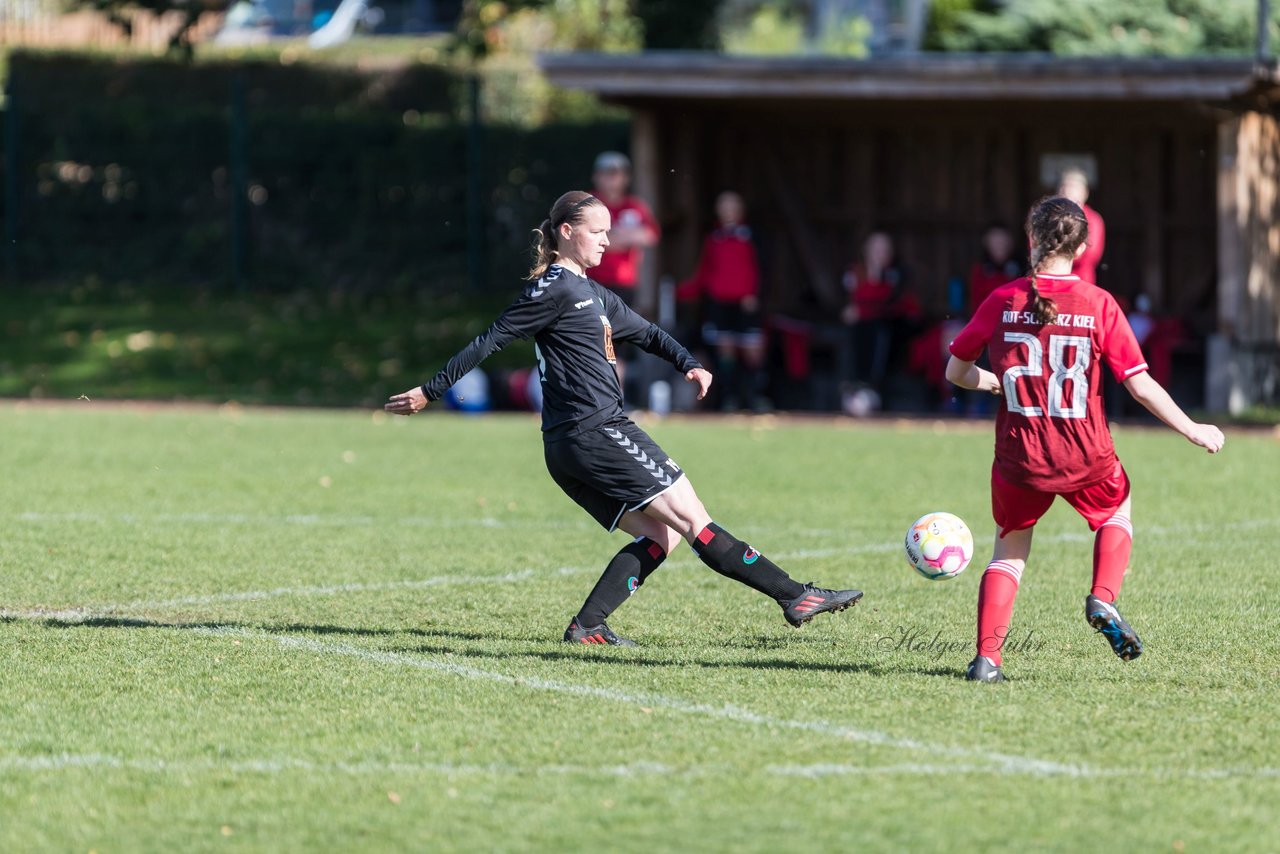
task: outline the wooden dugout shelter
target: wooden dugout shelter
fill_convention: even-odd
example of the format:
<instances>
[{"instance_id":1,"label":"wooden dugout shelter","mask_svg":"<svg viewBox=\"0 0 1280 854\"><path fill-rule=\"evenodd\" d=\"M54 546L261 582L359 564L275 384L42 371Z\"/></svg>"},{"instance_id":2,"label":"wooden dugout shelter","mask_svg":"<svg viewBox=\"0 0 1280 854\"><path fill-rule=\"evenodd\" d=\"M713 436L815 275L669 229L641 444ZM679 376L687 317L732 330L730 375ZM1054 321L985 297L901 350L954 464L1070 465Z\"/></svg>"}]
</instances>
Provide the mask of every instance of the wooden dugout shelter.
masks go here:
<instances>
[{"instance_id":1,"label":"wooden dugout shelter","mask_svg":"<svg viewBox=\"0 0 1280 854\"><path fill-rule=\"evenodd\" d=\"M1157 312L1181 317L1205 344L1205 402L1211 409L1236 411L1276 396L1280 370L1280 77L1276 68L1245 59L1063 59L1037 55L915 55L861 61L825 58L748 58L696 53L596 54L545 55L541 64L553 84L594 93L631 111L635 190L652 202L666 232L648 273L682 276L692 270L717 192L733 188L747 197L752 222L768 241L765 300L775 310L822 320L841 305L840 275L873 227L892 233L918 294L937 316L945 312L947 281L967 273L986 225L997 220L1017 229L1030 203L1052 189L1062 166L1081 163L1093 175L1090 203L1106 218L1108 240L1098 283L1125 298L1148 293Z\"/></svg>"}]
</instances>

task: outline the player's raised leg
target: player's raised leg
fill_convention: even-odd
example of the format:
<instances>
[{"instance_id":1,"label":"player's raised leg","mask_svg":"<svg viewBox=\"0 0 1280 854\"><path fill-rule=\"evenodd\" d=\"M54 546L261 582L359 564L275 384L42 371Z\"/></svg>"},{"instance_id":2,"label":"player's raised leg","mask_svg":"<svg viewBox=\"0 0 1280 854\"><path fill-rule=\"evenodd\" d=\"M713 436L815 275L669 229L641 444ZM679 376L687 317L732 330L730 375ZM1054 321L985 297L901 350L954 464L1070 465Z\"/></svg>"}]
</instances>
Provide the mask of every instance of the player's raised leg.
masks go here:
<instances>
[{"instance_id":1,"label":"player's raised leg","mask_svg":"<svg viewBox=\"0 0 1280 854\"><path fill-rule=\"evenodd\" d=\"M774 599L783 608L785 619L797 628L819 614L842 610L856 603L863 596L860 590L834 590L797 582L769 559L715 523L707 512L686 475L644 508L644 514L659 521L682 536L706 565L718 573L748 586Z\"/></svg>"},{"instance_id":2,"label":"player's raised leg","mask_svg":"<svg viewBox=\"0 0 1280 854\"><path fill-rule=\"evenodd\" d=\"M1115 604L1128 566L1132 547L1131 499L1127 496L1114 514L1098 528L1095 538L1092 590L1085 600L1085 616L1089 624L1104 636L1117 656L1126 661L1140 657L1143 648L1142 641L1120 613Z\"/></svg>"},{"instance_id":3,"label":"player's raised leg","mask_svg":"<svg viewBox=\"0 0 1280 854\"><path fill-rule=\"evenodd\" d=\"M662 563L682 539L679 535L657 520L633 511L622 514L617 527L636 538L619 551L609 563L577 614L566 630L564 639L569 642L634 646L634 642L618 636L606 624L606 618L633 594Z\"/></svg>"},{"instance_id":4,"label":"player's raised leg","mask_svg":"<svg viewBox=\"0 0 1280 854\"><path fill-rule=\"evenodd\" d=\"M977 655L967 668L966 678L972 681L997 682L1004 680L1000 667L1002 663L1002 650L1010 630L1013 607L1020 581L1030 552L1034 528L999 533L996 541L993 556L981 579L978 601L977 634Z\"/></svg>"}]
</instances>

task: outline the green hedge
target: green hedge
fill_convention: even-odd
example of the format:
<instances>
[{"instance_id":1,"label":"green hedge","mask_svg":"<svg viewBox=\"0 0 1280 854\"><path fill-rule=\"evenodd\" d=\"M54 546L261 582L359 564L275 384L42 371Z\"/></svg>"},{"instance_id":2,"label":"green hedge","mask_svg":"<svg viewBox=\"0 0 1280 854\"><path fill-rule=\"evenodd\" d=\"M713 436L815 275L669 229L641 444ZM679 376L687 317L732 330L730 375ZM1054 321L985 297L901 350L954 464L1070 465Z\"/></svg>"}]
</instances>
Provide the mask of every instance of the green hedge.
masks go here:
<instances>
[{"instance_id":1,"label":"green hedge","mask_svg":"<svg viewBox=\"0 0 1280 854\"><path fill-rule=\"evenodd\" d=\"M534 129L482 127L479 146L455 108L464 82L448 70L428 65L377 74L328 67L198 64L17 54L12 57L13 96L6 107L19 115L18 150L4 153L5 181L16 181L19 226L18 269L24 281L66 280L89 274L107 281L172 281L175 286L223 286L232 280L234 137L242 137L247 195L243 235L248 283L261 290L334 285L363 289L436 287L458 289L468 282L468 245L481 247L486 284L510 286L525 265L528 232L561 191L586 184L595 152L626 145L627 125L619 121L550 125ZM479 169L480 227L468 218L468 173ZM231 94L237 78L242 81L245 109L238 125Z\"/></svg>"}]
</instances>

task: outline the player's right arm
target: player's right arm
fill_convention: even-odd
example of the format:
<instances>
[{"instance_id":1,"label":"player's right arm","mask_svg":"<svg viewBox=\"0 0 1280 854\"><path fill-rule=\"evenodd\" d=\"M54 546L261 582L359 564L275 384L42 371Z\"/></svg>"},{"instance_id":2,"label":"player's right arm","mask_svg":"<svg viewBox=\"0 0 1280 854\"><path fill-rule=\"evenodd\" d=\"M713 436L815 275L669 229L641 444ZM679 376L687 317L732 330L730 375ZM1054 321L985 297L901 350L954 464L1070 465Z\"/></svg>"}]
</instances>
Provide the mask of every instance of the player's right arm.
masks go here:
<instances>
[{"instance_id":1,"label":"player's right arm","mask_svg":"<svg viewBox=\"0 0 1280 854\"><path fill-rule=\"evenodd\" d=\"M1002 394L1003 388L1000 380L994 373L978 367L976 363L994 333L1003 303L1003 298L996 300L993 294L985 300L970 320L949 346L950 356L945 372L946 379L956 385L967 389L984 391L996 395Z\"/></svg>"},{"instance_id":2,"label":"player's right arm","mask_svg":"<svg viewBox=\"0 0 1280 854\"><path fill-rule=\"evenodd\" d=\"M945 373L946 378L949 382L966 389L983 391L999 396L1002 392L1002 385L994 373L978 367L974 361L964 360L953 355L949 358Z\"/></svg>"},{"instance_id":3,"label":"player's right arm","mask_svg":"<svg viewBox=\"0 0 1280 854\"><path fill-rule=\"evenodd\" d=\"M1181 409L1162 386L1144 371L1125 380L1124 385L1131 395L1148 410L1168 426L1193 443L1204 448L1211 454L1219 452L1224 446L1225 438L1220 429L1214 425L1195 422Z\"/></svg>"},{"instance_id":4,"label":"player's right arm","mask_svg":"<svg viewBox=\"0 0 1280 854\"><path fill-rule=\"evenodd\" d=\"M422 410L431 402L439 399L455 383L489 356L497 352L517 338L528 339L553 322L559 314L559 307L549 286L554 279L544 279L530 285L499 317L490 327L450 359L445 366L429 382L391 397L383 409L393 414L410 415Z\"/></svg>"}]
</instances>

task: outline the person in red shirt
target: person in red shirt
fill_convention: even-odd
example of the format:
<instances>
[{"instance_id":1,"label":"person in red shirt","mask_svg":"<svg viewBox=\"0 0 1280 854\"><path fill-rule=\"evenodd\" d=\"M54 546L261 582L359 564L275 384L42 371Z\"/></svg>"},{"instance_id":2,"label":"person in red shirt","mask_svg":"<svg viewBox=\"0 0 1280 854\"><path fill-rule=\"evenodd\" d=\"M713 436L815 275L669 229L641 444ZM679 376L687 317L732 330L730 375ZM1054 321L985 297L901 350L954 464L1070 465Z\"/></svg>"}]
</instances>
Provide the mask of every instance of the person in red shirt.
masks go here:
<instances>
[{"instance_id":1,"label":"person in red shirt","mask_svg":"<svg viewBox=\"0 0 1280 854\"><path fill-rule=\"evenodd\" d=\"M703 340L716 352L717 372L725 391L721 399L721 409L736 410L744 401L757 411L769 408L765 390L767 379L764 371L765 339L761 325L759 296L760 266L751 228L745 222L745 202L736 192L723 192L716 200L717 227L705 238L697 269L677 290L677 299L683 302L702 299L704 303Z\"/></svg>"},{"instance_id":2,"label":"person in red shirt","mask_svg":"<svg viewBox=\"0 0 1280 854\"><path fill-rule=\"evenodd\" d=\"M660 235L658 223L648 205L641 199L629 194L632 174L630 158L620 152L606 151L596 157L593 172L594 195L604 204L610 215L612 224L609 246L593 274L593 279L618 296L626 306L647 316L638 288L645 249L656 245ZM641 371L636 371L628 378L628 367L639 355L631 344L620 348L615 366L627 400L632 402L644 397L644 392L636 387Z\"/></svg>"},{"instance_id":3,"label":"person in red shirt","mask_svg":"<svg viewBox=\"0 0 1280 854\"><path fill-rule=\"evenodd\" d=\"M1087 249L1088 225L1083 209L1069 199L1051 196L1033 206L1026 225L1031 246L1030 275L994 290L951 344L946 376L956 385L1004 396L996 417L996 446L991 481L993 515L998 528L993 557L982 578L979 595L977 654L965 673L970 681L1003 681L1001 649L1009 631L1014 599L1030 552L1034 525L1060 495L1086 519L1095 536L1092 588L1084 603L1087 623L1103 634L1122 661L1141 655L1142 642L1115 606L1132 546L1130 482L1115 452L1102 403L1102 362L1139 402L1187 440L1216 454L1225 441L1217 426L1193 422L1151 376L1135 336L1113 296L1070 272L1072 263ZM988 349L993 371L982 370L974 362Z\"/></svg>"},{"instance_id":4,"label":"person in red shirt","mask_svg":"<svg viewBox=\"0 0 1280 854\"><path fill-rule=\"evenodd\" d=\"M991 292L1022 275L1026 267L1021 258L1015 257L1015 242L1010 230L1002 224L993 223L984 231L982 239L982 257L974 263L970 270L968 285L969 312L971 316Z\"/></svg>"},{"instance_id":5,"label":"person in red shirt","mask_svg":"<svg viewBox=\"0 0 1280 854\"><path fill-rule=\"evenodd\" d=\"M1085 249L1073 263L1071 272L1086 282L1097 285L1097 272L1102 259L1105 247L1105 225L1100 214L1086 204L1090 191L1087 175L1078 168L1064 170L1059 182L1058 195L1074 202L1082 209L1087 221L1089 234Z\"/></svg>"},{"instance_id":6,"label":"person in red shirt","mask_svg":"<svg viewBox=\"0 0 1280 854\"><path fill-rule=\"evenodd\" d=\"M631 162L625 155L618 152L603 152L595 160L593 175L594 195L604 203L612 219L610 244L593 275L595 280L616 293L630 307L635 307L637 287L645 249L654 246L660 237L660 228L649 206L641 199L629 194L631 179Z\"/></svg>"},{"instance_id":7,"label":"person in red shirt","mask_svg":"<svg viewBox=\"0 0 1280 854\"><path fill-rule=\"evenodd\" d=\"M908 286L906 271L897 260L892 238L885 231L873 231L863 243L862 260L849 268L842 281L850 299L842 313L842 321L852 328L848 343L842 354L842 376L858 390L846 392L846 398L869 389L875 393L875 401L870 408L876 408L898 351L922 318L923 308Z\"/></svg>"}]
</instances>

